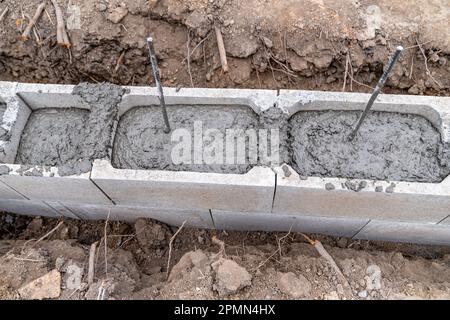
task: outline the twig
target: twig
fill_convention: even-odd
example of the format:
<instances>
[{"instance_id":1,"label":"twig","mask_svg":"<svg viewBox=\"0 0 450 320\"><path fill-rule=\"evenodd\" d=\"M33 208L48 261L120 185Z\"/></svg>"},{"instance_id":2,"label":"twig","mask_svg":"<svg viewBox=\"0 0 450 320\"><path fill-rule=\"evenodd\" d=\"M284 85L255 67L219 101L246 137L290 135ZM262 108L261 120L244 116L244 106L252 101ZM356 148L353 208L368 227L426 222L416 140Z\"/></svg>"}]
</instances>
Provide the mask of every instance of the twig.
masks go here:
<instances>
[{"instance_id":1,"label":"twig","mask_svg":"<svg viewBox=\"0 0 450 320\"><path fill-rule=\"evenodd\" d=\"M95 257L97 242L95 242L91 244L89 255L88 274L88 284L90 285L94 282L95 266Z\"/></svg>"},{"instance_id":2,"label":"twig","mask_svg":"<svg viewBox=\"0 0 450 320\"><path fill-rule=\"evenodd\" d=\"M114 73L118 73L117 72L120 66L123 62L123 61L125 54L125 49L120 55L116 63L115 70L114 68Z\"/></svg>"},{"instance_id":3,"label":"twig","mask_svg":"<svg viewBox=\"0 0 450 320\"><path fill-rule=\"evenodd\" d=\"M415 48L429 43L433 41L434 40L431 40L427 41L419 45L420 44L410 46L403 49L405 50Z\"/></svg>"},{"instance_id":4,"label":"twig","mask_svg":"<svg viewBox=\"0 0 450 320\"><path fill-rule=\"evenodd\" d=\"M333 258L326 250L323 246L321 242L317 240L314 240L302 233L300 233L310 244L314 246L320 255L327 260L327 261L333 268L343 284L347 289L351 288L346 278Z\"/></svg>"},{"instance_id":5,"label":"twig","mask_svg":"<svg viewBox=\"0 0 450 320\"><path fill-rule=\"evenodd\" d=\"M215 26L215 30L216 36L219 52L222 68L223 72L228 72L229 68L228 67L227 61L225 48L221 31L219 27Z\"/></svg>"},{"instance_id":6,"label":"twig","mask_svg":"<svg viewBox=\"0 0 450 320\"><path fill-rule=\"evenodd\" d=\"M111 209L109 209L107 218L105 222L104 231L104 251L105 269L105 275L107 279L108 277L108 272L107 255L107 230L108 222L110 217Z\"/></svg>"},{"instance_id":7,"label":"twig","mask_svg":"<svg viewBox=\"0 0 450 320\"><path fill-rule=\"evenodd\" d=\"M212 242L220 247L220 249L216 256L221 255L222 255L226 256L225 249L225 242L219 239L214 235L212 238Z\"/></svg>"},{"instance_id":8,"label":"twig","mask_svg":"<svg viewBox=\"0 0 450 320\"><path fill-rule=\"evenodd\" d=\"M42 241L48 237L58 229L64 222L62 221L60 221L55 227L46 234L40 238L34 243L33 244L31 247L33 247L37 245L38 243Z\"/></svg>"},{"instance_id":9,"label":"twig","mask_svg":"<svg viewBox=\"0 0 450 320\"><path fill-rule=\"evenodd\" d=\"M48 12L47 9L44 9L45 12L47 17L48 17L49 20L52 25L54 25L54 23L52 19L51 18L51 17Z\"/></svg>"},{"instance_id":10,"label":"twig","mask_svg":"<svg viewBox=\"0 0 450 320\"><path fill-rule=\"evenodd\" d=\"M346 58L345 67L344 80L342 90L342 92L345 92L346 83L347 79L348 70L349 58L349 54L347 51Z\"/></svg>"},{"instance_id":11,"label":"twig","mask_svg":"<svg viewBox=\"0 0 450 320\"><path fill-rule=\"evenodd\" d=\"M71 46L65 27L65 25L63 15L61 9L56 1L57 0L51 0L55 10L57 27L57 43L61 46L68 48L72 47Z\"/></svg>"},{"instance_id":12,"label":"twig","mask_svg":"<svg viewBox=\"0 0 450 320\"><path fill-rule=\"evenodd\" d=\"M1 14L0 17L0 22L1 22L7 13L9 9L7 6Z\"/></svg>"},{"instance_id":13,"label":"twig","mask_svg":"<svg viewBox=\"0 0 450 320\"><path fill-rule=\"evenodd\" d=\"M168 279L170 270L170 266L172 251L172 245L174 240L179 233L180 233L184 226L187 221L188 220L185 220L180 227L176 232L171 238L169 242L169 251L167 265L166 275L166 279Z\"/></svg>"},{"instance_id":14,"label":"twig","mask_svg":"<svg viewBox=\"0 0 450 320\"><path fill-rule=\"evenodd\" d=\"M27 41L30 35L30 33L33 27L36 23L40 17L47 3L43 2L37 8L35 13L33 17L29 22L27 26L21 36L21 37L23 41Z\"/></svg>"},{"instance_id":15,"label":"twig","mask_svg":"<svg viewBox=\"0 0 450 320\"><path fill-rule=\"evenodd\" d=\"M194 87L193 81L190 64L190 32L191 31L187 30L187 64L188 72L190 79L191 87Z\"/></svg>"},{"instance_id":16,"label":"twig","mask_svg":"<svg viewBox=\"0 0 450 320\"><path fill-rule=\"evenodd\" d=\"M278 246L280 257L282 257L282 253L281 242L290 235L292 228L292 224L288 232L288 233L279 239L278 240Z\"/></svg>"},{"instance_id":17,"label":"twig","mask_svg":"<svg viewBox=\"0 0 450 320\"><path fill-rule=\"evenodd\" d=\"M202 44L208 39L211 34L211 32L208 32L208 34L194 47L192 51L190 51L190 55L188 57L190 58L194 53L200 46ZM189 58L185 58L186 61Z\"/></svg>"},{"instance_id":18,"label":"twig","mask_svg":"<svg viewBox=\"0 0 450 320\"><path fill-rule=\"evenodd\" d=\"M438 88L442 88L442 86L431 74L430 69L429 71L427 60L429 59L426 56L421 44L419 44L417 38L416 40L417 46L418 46L420 51L422 54L424 58L424 62L426 70L426 74L440 87Z\"/></svg>"}]
</instances>

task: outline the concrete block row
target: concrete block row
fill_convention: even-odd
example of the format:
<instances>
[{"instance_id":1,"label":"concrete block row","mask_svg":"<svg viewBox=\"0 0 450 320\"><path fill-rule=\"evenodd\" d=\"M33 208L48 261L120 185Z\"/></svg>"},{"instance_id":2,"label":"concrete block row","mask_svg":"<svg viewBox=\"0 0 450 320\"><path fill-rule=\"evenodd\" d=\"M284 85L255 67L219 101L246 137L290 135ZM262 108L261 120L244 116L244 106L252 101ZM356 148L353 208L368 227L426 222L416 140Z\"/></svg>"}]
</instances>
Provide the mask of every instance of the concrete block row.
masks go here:
<instances>
[{"instance_id":1,"label":"concrete block row","mask_svg":"<svg viewBox=\"0 0 450 320\"><path fill-rule=\"evenodd\" d=\"M3 150L0 159L11 171L0 176L0 210L29 214L34 206L37 211L84 219L103 219L110 215L110 219L131 220L144 215L174 225L179 225L189 217L188 225L209 228L249 230L288 231L313 232L350 237L370 237L374 239L395 240L394 225L399 231L398 241L434 242L433 227L437 229L435 242L446 242L446 230L450 239L450 177L439 183L419 183L397 182L393 193L375 192L375 186L390 186L386 181L366 181L367 187L358 193L341 187L345 179L310 177L303 181L290 166L291 175L287 178L281 168L255 167L245 174L229 174L119 169L113 168L109 160L101 159L95 160L91 172L74 176L59 176L56 167L35 166L24 168L14 162L21 133L31 112L40 108L76 107L90 110L88 106L71 94L74 86L0 83L0 95L6 104L1 124L0 146ZM224 105L246 105L259 113L275 105L290 115L302 110L357 110L363 107L368 98L366 94L301 91L283 91L257 90L209 89L180 89L167 88L165 92L167 104ZM419 114L430 120L440 132L444 142L450 143L450 98L381 95L373 110ZM119 116L134 107L158 103L156 88L130 87L119 105ZM423 230L420 237L408 237L409 226L414 230ZM383 237L383 223L392 224ZM324 186L331 182L336 189L328 191Z\"/></svg>"}]
</instances>

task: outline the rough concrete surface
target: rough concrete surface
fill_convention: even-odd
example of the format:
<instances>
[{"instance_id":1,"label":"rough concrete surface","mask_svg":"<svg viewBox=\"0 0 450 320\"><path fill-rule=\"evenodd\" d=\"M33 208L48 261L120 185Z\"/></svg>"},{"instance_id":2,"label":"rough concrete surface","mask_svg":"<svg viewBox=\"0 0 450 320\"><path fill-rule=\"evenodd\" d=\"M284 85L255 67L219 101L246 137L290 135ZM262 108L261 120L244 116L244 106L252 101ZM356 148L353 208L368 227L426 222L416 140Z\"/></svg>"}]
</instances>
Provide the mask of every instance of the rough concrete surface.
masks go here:
<instances>
[{"instance_id":1,"label":"rough concrete surface","mask_svg":"<svg viewBox=\"0 0 450 320\"><path fill-rule=\"evenodd\" d=\"M172 148L180 142L178 141L171 142L171 134L164 133L164 125L161 108L156 106L134 108L123 115L119 123L114 144L112 162L114 167L124 169L160 169L176 171L214 172L221 173L245 173L253 167L248 160L248 155L244 164L227 164L223 162L226 155L226 147L225 138L221 139L223 145L224 157L220 159L221 164L194 164L194 153L189 156L191 163L173 164L171 157ZM243 129L237 136L245 137L245 130L258 128L258 117L249 107L241 106L195 106L181 105L167 107L169 119L172 131L176 129L185 129L190 133L191 141L191 146L190 150L194 150L194 122L201 121L205 140L203 145L205 154L214 155L213 151L207 151L208 146L213 147L216 142L207 133L207 129L218 129L224 138L227 129ZM249 147L246 143L246 155Z\"/></svg>"},{"instance_id":2,"label":"rough concrete surface","mask_svg":"<svg viewBox=\"0 0 450 320\"><path fill-rule=\"evenodd\" d=\"M347 138L355 124L360 113L351 111L327 111L321 112L309 111L296 113L290 120L290 144L292 155L292 165L300 174L311 176L390 180L420 182L441 182L450 172L450 163L443 156L443 146L440 139L440 135L430 122L424 118L414 115L380 112L373 112L368 115L354 140L350 143Z\"/></svg>"},{"instance_id":3,"label":"rough concrete surface","mask_svg":"<svg viewBox=\"0 0 450 320\"><path fill-rule=\"evenodd\" d=\"M123 88L108 83L96 84L82 83L74 88L73 94L79 95L90 107L90 111L79 109L61 109L53 108L37 110L32 113L23 132L15 163L29 165L46 165L59 167L58 174L62 176L88 172L91 168L92 160L106 158L111 147L112 143L113 126L117 113L117 106L124 92Z\"/></svg>"}]
</instances>

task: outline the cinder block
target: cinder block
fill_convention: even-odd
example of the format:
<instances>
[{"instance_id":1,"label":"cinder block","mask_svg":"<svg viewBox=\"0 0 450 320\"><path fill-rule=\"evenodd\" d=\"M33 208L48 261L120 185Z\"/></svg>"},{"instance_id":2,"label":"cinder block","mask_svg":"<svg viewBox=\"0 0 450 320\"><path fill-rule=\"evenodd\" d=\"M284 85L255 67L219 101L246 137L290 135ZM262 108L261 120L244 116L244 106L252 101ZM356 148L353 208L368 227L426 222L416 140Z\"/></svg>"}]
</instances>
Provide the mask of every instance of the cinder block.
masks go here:
<instances>
[{"instance_id":1,"label":"cinder block","mask_svg":"<svg viewBox=\"0 0 450 320\"><path fill-rule=\"evenodd\" d=\"M0 199L15 199L19 200L20 199L25 200L26 198L8 186L2 182L0 180Z\"/></svg>"},{"instance_id":2,"label":"cinder block","mask_svg":"<svg viewBox=\"0 0 450 320\"><path fill-rule=\"evenodd\" d=\"M399 242L417 243L435 245L450 245L450 225L438 224L412 223L388 221L380 221L372 220L353 238L364 240L373 240Z\"/></svg>"},{"instance_id":3,"label":"cinder block","mask_svg":"<svg viewBox=\"0 0 450 320\"><path fill-rule=\"evenodd\" d=\"M17 214L22 215L39 216L56 217L60 217L57 211L56 211L45 203L41 201L29 200L20 200L4 199L0 199L0 212L5 212Z\"/></svg>"},{"instance_id":4,"label":"cinder block","mask_svg":"<svg viewBox=\"0 0 450 320\"><path fill-rule=\"evenodd\" d=\"M318 233L336 236L340 236L351 237L357 233L368 221L367 219L357 219L333 218L313 216L263 213L256 213L230 212L213 210L212 213L214 224L217 229L252 231L287 231L311 233Z\"/></svg>"},{"instance_id":5,"label":"cinder block","mask_svg":"<svg viewBox=\"0 0 450 320\"><path fill-rule=\"evenodd\" d=\"M270 168L255 167L245 174L229 174L143 170L115 169L108 160L95 160L90 178L118 205L155 207L167 209L198 209L202 210L217 209L215 210L270 212L275 186L275 175Z\"/></svg>"},{"instance_id":6,"label":"cinder block","mask_svg":"<svg viewBox=\"0 0 450 320\"><path fill-rule=\"evenodd\" d=\"M74 204L68 204L66 203L63 205L81 219L92 220L101 219L105 219L109 216L109 220L115 220L132 222L140 218L151 218L173 226L180 226L185 220L186 222L185 227L214 228L210 213L208 210L180 210L153 208L149 207L125 206L113 206Z\"/></svg>"},{"instance_id":7,"label":"cinder block","mask_svg":"<svg viewBox=\"0 0 450 320\"><path fill-rule=\"evenodd\" d=\"M52 167L32 166L20 175L20 171L21 165L16 165L6 164L12 171L7 175L0 176L0 180L4 183L29 199L34 200L59 201L76 202L91 204L111 204L111 201L95 185L89 178L89 173L70 176L59 176L56 167ZM34 169L39 170L43 176L26 175L27 173L32 172Z\"/></svg>"},{"instance_id":8,"label":"cinder block","mask_svg":"<svg viewBox=\"0 0 450 320\"><path fill-rule=\"evenodd\" d=\"M384 181L378 181L366 180L367 187L358 192L341 187L347 179L310 177L302 181L298 175L290 166L291 176L285 177L282 169L279 167L274 169L277 174L277 186L272 213L293 214L299 213L311 216L338 217L416 222L424 222L437 223L449 215L450 201L450 182L449 178L440 183L421 183L397 182L393 193L375 192L375 186L382 186L384 191L391 184ZM326 190L325 186L328 182L335 186L335 190Z\"/></svg>"}]
</instances>

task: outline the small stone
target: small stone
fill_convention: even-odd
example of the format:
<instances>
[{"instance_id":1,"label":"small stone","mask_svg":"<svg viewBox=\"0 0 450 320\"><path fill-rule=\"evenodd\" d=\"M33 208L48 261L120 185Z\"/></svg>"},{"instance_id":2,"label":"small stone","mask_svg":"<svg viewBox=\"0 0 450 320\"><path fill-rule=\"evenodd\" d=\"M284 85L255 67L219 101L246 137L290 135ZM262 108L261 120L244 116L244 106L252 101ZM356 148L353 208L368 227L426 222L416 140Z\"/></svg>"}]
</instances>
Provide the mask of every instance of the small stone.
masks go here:
<instances>
[{"instance_id":1,"label":"small stone","mask_svg":"<svg viewBox=\"0 0 450 320\"><path fill-rule=\"evenodd\" d=\"M311 293L311 285L309 281L305 277L301 275L297 276L291 272L287 273L279 273L278 278L277 285L280 290L287 295L291 297L296 299L307 296Z\"/></svg>"},{"instance_id":2,"label":"small stone","mask_svg":"<svg viewBox=\"0 0 450 320\"><path fill-rule=\"evenodd\" d=\"M29 283L18 289L18 292L21 298L26 299L38 300L54 298L58 298L61 293L61 276L60 272L55 269L41 277Z\"/></svg>"},{"instance_id":3,"label":"small stone","mask_svg":"<svg viewBox=\"0 0 450 320\"><path fill-rule=\"evenodd\" d=\"M361 298L367 298L368 296L368 294L367 290L363 290L363 291L358 292L358 296Z\"/></svg>"},{"instance_id":4,"label":"small stone","mask_svg":"<svg viewBox=\"0 0 450 320\"><path fill-rule=\"evenodd\" d=\"M346 248L348 244L348 240L345 238L341 238L337 240L337 246L341 248Z\"/></svg>"},{"instance_id":5,"label":"small stone","mask_svg":"<svg viewBox=\"0 0 450 320\"><path fill-rule=\"evenodd\" d=\"M118 7L114 9L108 14L107 19L108 20L115 24L119 23L128 13L128 9L123 7L119 7L121 6Z\"/></svg>"},{"instance_id":6,"label":"small stone","mask_svg":"<svg viewBox=\"0 0 450 320\"><path fill-rule=\"evenodd\" d=\"M325 189L329 191L332 190L336 189L335 188L334 184L330 183L326 183L325 185Z\"/></svg>"},{"instance_id":7,"label":"small stone","mask_svg":"<svg viewBox=\"0 0 450 320\"><path fill-rule=\"evenodd\" d=\"M98 3L96 6L96 7L99 12L103 12L107 10L107 6L103 3Z\"/></svg>"},{"instance_id":8,"label":"small stone","mask_svg":"<svg viewBox=\"0 0 450 320\"><path fill-rule=\"evenodd\" d=\"M64 257L60 256L61 257L56 258L55 265L55 269L59 270L57 271L62 271L62 269L65 263L66 262Z\"/></svg>"},{"instance_id":9,"label":"small stone","mask_svg":"<svg viewBox=\"0 0 450 320\"><path fill-rule=\"evenodd\" d=\"M225 259L220 259L219 261L213 264L213 268L216 270L216 289L218 292L220 297L228 296L237 292L243 288L251 285L252 276L248 272L246 269L240 266L235 262L231 260Z\"/></svg>"},{"instance_id":10,"label":"small stone","mask_svg":"<svg viewBox=\"0 0 450 320\"><path fill-rule=\"evenodd\" d=\"M283 165L282 168L283 172L285 177L287 177L291 176L291 173L288 166L287 165Z\"/></svg>"},{"instance_id":11,"label":"small stone","mask_svg":"<svg viewBox=\"0 0 450 320\"><path fill-rule=\"evenodd\" d=\"M396 187L395 183L390 183L392 184L388 187L387 187L385 191L387 192L385 193L393 193L394 191L395 185Z\"/></svg>"},{"instance_id":12,"label":"small stone","mask_svg":"<svg viewBox=\"0 0 450 320\"><path fill-rule=\"evenodd\" d=\"M383 192L383 187L381 186L376 186L375 188L375 192Z\"/></svg>"},{"instance_id":13,"label":"small stone","mask_svg":"<svg viewBox=\"0 0 450 320\"><path fill-rule=\"evenodd\" d=\"M0 175L5 175L9 174L9 173L11 170L8 166L4 165L0 165Z\"/></svg>"},{"instance_id":14,"label":"small stone","mask_svg":"<svg viewBox=\"0 0 450 320\"><path fill-rule=\"evenodd\" d=\"M272 48L273 47L273 43L271 39L270 41L270 39L266 37L262 37L262 40L265 46L269 48Z\"/></svg>"}]
</instances>

